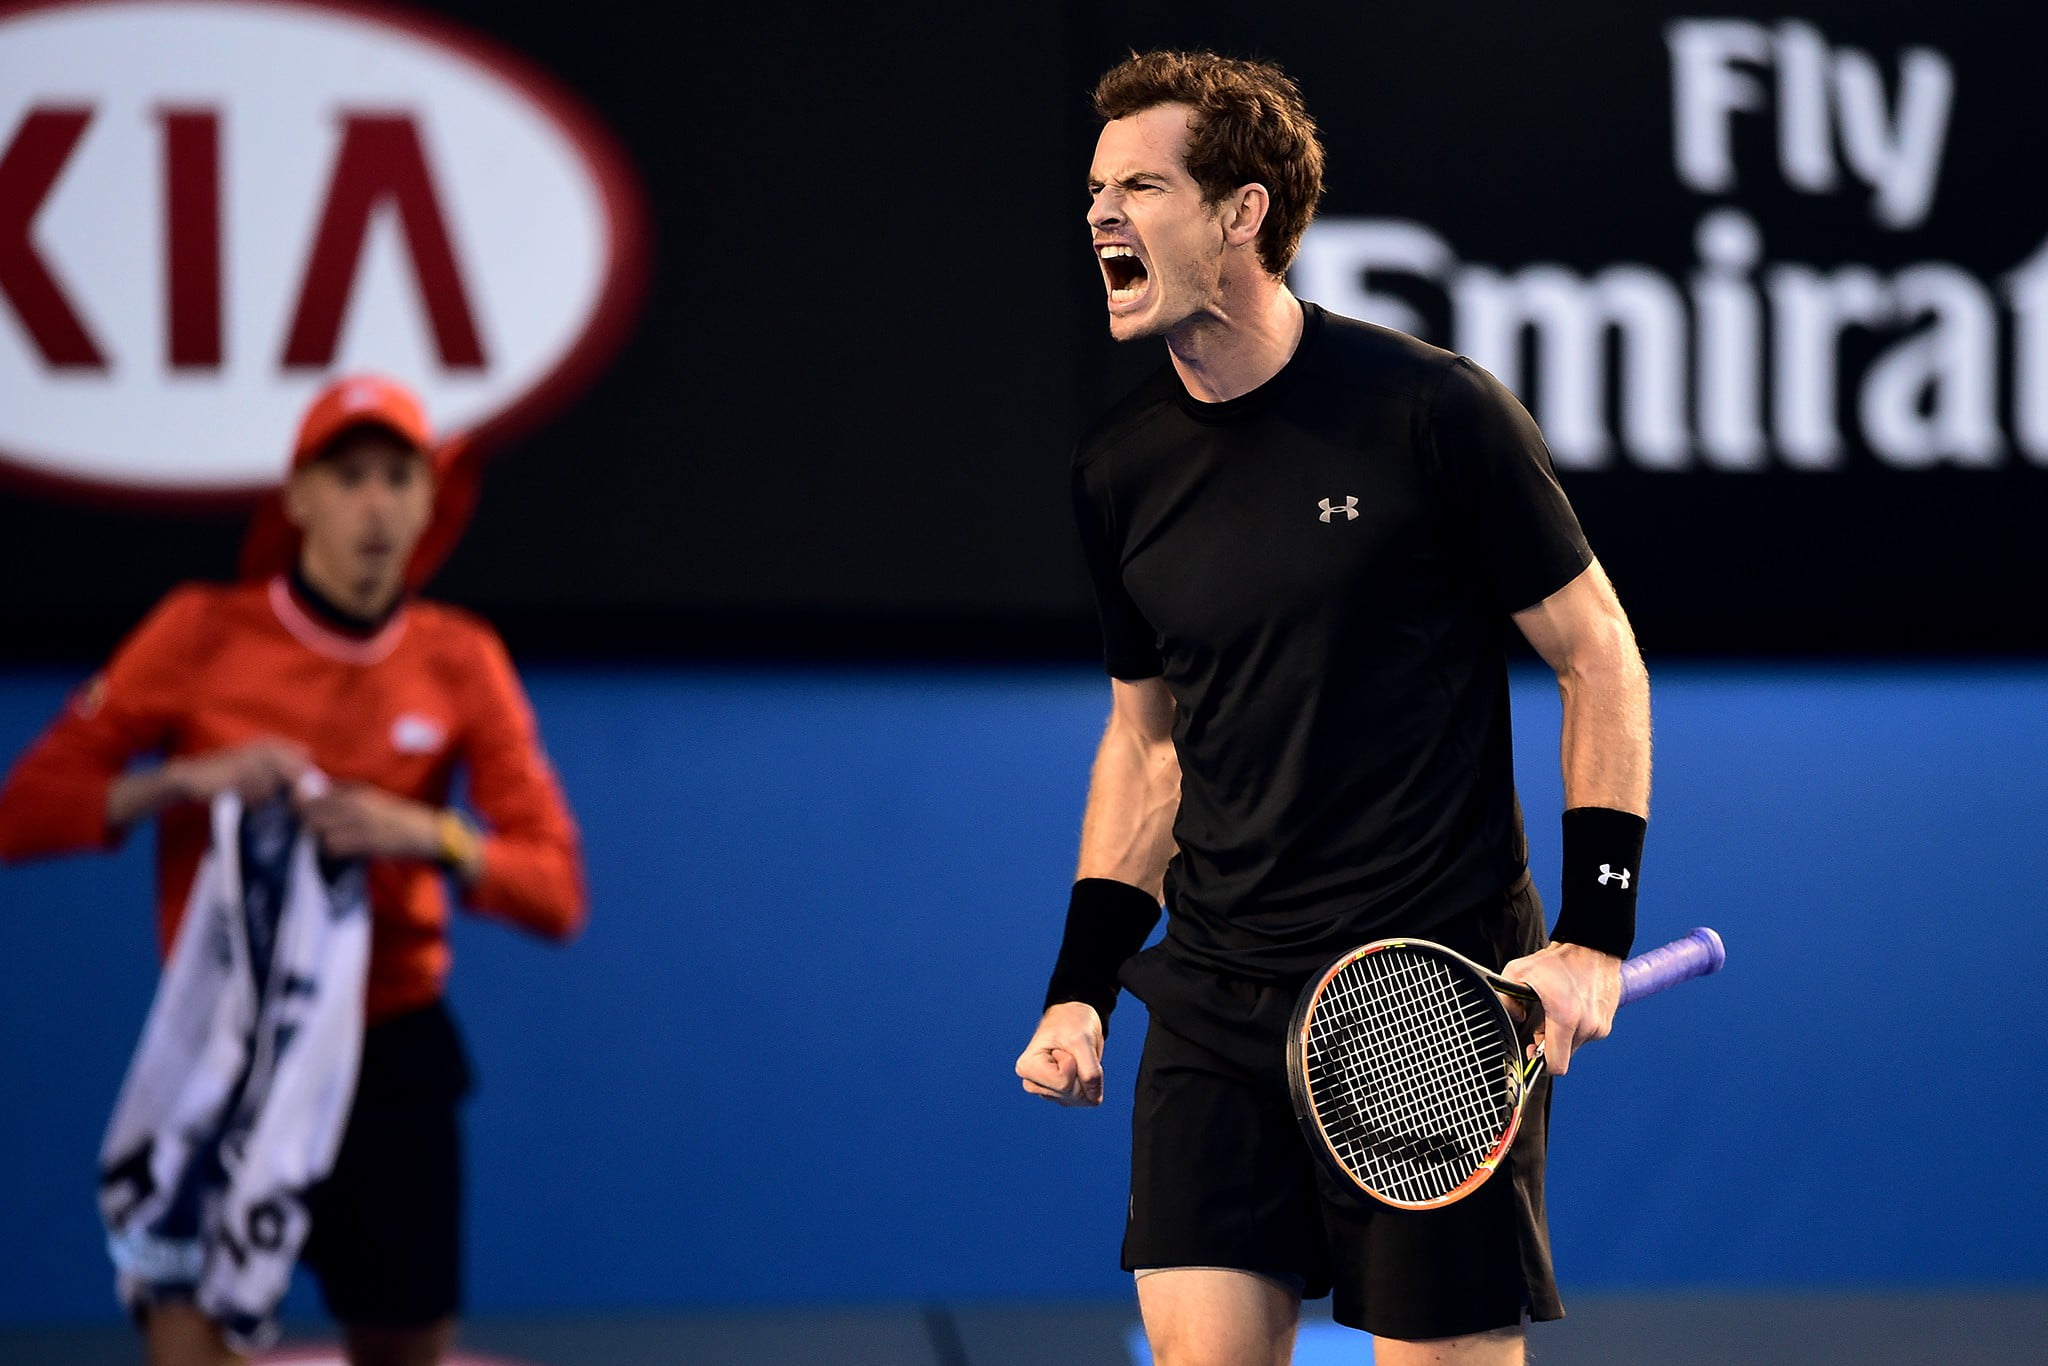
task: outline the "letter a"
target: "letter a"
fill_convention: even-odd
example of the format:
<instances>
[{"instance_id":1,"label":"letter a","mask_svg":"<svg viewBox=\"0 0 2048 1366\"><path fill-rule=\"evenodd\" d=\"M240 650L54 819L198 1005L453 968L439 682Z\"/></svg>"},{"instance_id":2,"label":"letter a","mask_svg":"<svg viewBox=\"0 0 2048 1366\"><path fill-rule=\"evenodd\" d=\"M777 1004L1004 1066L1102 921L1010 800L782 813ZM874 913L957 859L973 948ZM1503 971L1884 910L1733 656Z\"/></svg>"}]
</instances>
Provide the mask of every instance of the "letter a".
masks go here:
<instances>
[{"instance_id":1,"label":"letter a","mask_svg":"<svg viewBox=\"0 0 2048 1366\"><path fill-rule=\"evenodd\" d=\"M402 225L416 281L443 365L452 369L481 369L485 358L416 125L409 115L351 113L344 116L342 143L309 258L282 360L284 367L322 369L333 363L346 306L354 287L370 217L383 202L390 201Z\"/></svg>"}]
</instances>

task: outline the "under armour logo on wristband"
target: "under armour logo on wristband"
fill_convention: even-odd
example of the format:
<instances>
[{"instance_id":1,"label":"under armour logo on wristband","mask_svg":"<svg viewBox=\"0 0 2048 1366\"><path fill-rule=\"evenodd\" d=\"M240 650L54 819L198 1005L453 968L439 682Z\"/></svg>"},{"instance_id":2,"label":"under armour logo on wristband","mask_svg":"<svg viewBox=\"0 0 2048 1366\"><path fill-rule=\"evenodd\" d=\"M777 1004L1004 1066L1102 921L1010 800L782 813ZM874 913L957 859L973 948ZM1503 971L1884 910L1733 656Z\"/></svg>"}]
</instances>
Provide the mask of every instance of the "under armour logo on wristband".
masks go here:
<instances>
[{"instance_id":1,"label":"under armour logo on wristband","mask_svg":"<svg viewBox=\"0 0 2048 1366\"><path fill-rule=\"evenodd\" d=\"M1597 880L1600 885L1605 886L1612 880L1618 882L1621 889L1626 890L1630 887L1631 871L1625 868L1616 871L1612 869L1609 864L1603 863L1599 865L1600 873Z\"/></svg>"},{"instance_id":2,"label":"under armour logo on wristband","mask_svg":"<svg viewBox=\"0 0 2048 1366\"><path fill-rule=\"evenodd\" d=\"M1320 499L1318 505L1321 510L1318 520L1323 523L1331 523L1334 514L1341 513L1347 521L1356 520L1359 515L1357 511L1358 497L1346 495L1341 506L1333 504L1332 500L1328 498Z\"/></svg>"}]
</instances>

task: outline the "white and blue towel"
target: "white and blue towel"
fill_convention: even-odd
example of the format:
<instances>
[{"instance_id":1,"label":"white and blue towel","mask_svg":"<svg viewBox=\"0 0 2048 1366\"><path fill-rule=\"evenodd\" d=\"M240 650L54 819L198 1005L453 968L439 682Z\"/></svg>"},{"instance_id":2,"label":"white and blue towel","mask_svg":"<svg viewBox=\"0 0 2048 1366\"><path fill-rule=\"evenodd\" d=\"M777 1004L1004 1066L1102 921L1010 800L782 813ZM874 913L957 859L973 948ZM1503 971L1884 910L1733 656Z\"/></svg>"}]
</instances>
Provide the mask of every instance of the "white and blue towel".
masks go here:
<instances>
[{"instance_id":1,"label":"white and blue towel","mask_svg":"<svg viewBox=\"0 0 2048 1366\"><path fill-rule=\"evenodd\" d=\"M370 924L361 862L325 862L283 795L248 810L230 793L212 805L213 835L102 1146L99 1202L117 1275L117 1294L131 1313L170 1299L195 1303L240 1350L258 1350L275 1337L275 1314L310 1226L304 1193L331 1170L352 1104L361 1049Z\"/></svg>"}]
</instances>

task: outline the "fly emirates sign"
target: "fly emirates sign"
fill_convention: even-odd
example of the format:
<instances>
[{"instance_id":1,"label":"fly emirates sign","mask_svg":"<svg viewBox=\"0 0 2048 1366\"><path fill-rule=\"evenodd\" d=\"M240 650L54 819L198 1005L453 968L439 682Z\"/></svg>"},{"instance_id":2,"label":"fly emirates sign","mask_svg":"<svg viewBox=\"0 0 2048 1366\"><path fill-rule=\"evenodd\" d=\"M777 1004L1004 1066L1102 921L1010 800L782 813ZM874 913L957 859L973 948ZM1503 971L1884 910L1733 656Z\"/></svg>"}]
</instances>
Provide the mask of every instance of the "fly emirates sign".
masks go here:
<instances>
[{"instance_id":1,"label":"fly emirates sign","mask_svg":"<svg viewBox=\"0 0 2048 1366\"><path fill-rule=\"evenodd\" d=\"M640 206L632 178L603 132L545 76L461 31L384 8L220 0L86 2L0 7L0 462L36 481L124 495L237 496L276 483L300 408L329 375L364 368L393 374L418 387L439 429L506 428L567 396L616 345L639 289Z\"/></svg>"},{"instance_id":2,"label":"fly emirates sign","mask_svg":"<svg viewBox=\"0 0 2048 1366\"><path fill-rule=\"evenodd\" d=\"M1416 221L1332 218L1311 228L1293 273L1301 293L1341 311L1427 336L1424 317L1398 294L1373 288L1397 275L1445 295L1452 335L1435 339L1483 364L1531 403L1560 466L1588 471L1624 465L1651 471L1845 468L1859 449L1882 467L1996 469L2020 462L2048 467L2048 242L1990 274L1937 258L1899 266L1773 259L1763 227L1741 201L1744 187L1774 175L1796 196L1858 196L1878 234L1913 234L1934 210L1959 73L1943 53L1922 45L1883 55L1836 43L1810 23L1684 18L1664 30L1672 89L1672 165L1683 190L1704 198L1693 234L1694 263L1676 272L1628 260L1587 272L1544 261L1513 268L1463 261L1447 236ZM1867 363L1845 367L1843 340L1855 328L1881 343Z\"/></svg>"}]
</instances>

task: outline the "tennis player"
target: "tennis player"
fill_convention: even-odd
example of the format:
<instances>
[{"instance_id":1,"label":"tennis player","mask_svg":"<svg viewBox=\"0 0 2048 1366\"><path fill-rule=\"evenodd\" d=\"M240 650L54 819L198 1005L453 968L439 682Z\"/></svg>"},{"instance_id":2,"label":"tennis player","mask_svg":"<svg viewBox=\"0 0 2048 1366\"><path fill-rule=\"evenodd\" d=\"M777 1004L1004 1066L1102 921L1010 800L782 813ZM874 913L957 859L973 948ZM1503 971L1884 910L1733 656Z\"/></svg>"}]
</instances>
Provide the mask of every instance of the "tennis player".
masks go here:
<instances>
[{"instance_id":1,"label":"tennis player","mask_svg":"<svg viewBox=\"0 0 2048 1366\"><path fill-rule=\"evenodd\" d=\"M1381 1364L1521 1362L1525 1321L1561 1317L1542 1201L1548 1091L1533 1101L1502 1178L1441 1211L1397 1212L1336 1188L1313 1160L1291 1110L1282 1036L1304 979L1342 951L1388 935L1433 938L1536 989L1552 1071L1609 1029L1633 927L1649 777L1648 684L1628 623L1560 488L1538 431L1517 400L1474 364L1401 334L1328 313L1291 295L1283 277L1322 192L1323 150L1296 85L1275 66L1196 53L1137 54L1101 79L1088 217L1114 338L1163 338L1168 362L1082 439L1073 462L1076 511L1100 612L1113 709L1093 769L1070 910L1042 1021L1016 1066L1026 1091L1070 1106L1100 1103L1104 1031L1122 981L1151 1011L1136 1087L1131 1194L1124 1252L1156 1359L1166 1366L1287 1362L1302 1298L1333 1294L1336 1320L1374 1333ZM1511 622L1557 672L1563 700L1564 862L1561 911L1548 936L1530 874L1512 772L1505 651ZM1141 953L1164 898L1170 916L1163 942Z\"/></svg>"},{"instance_id":2,"label":"tennis player","mask_svg":"<svg viewBox=\"0 0 2048 1366\"><path fill-rule=\"evenodd\" d=\"M454 881L465 904L552 939L573 935L585 914L579 839L511 663L493 630L470 614L413 598L411 590L451 547L473 495L448 446L440 466L418 399L391 381L361 376L331 385L306 413L281 501L258 513L238 586L186 585L167 596L18 762L0 793L0 858L17 859L114 846L141 820L158 822L157 926L167 952L209 837L208 802L230 789L253 802L277 793L313 765L334 781L329 794L302 803L301 817L331 855L367 857L372 926L364 1043L356 1097L332 1176L308 1198L313 1224L305 1252L357 1366L432 1366L450 1343L460 1298L460 1099L469 1086L469 1064L442 995L449 966L445 881ZM144 1329L151 1366L207 1366L236 1360L213 1323L176 1297L148 1309ZM452 775L460 767L480 825L449 805ZM162 762L131 769L130 761L149 754Z\"/></svg>"}]
</instances>

